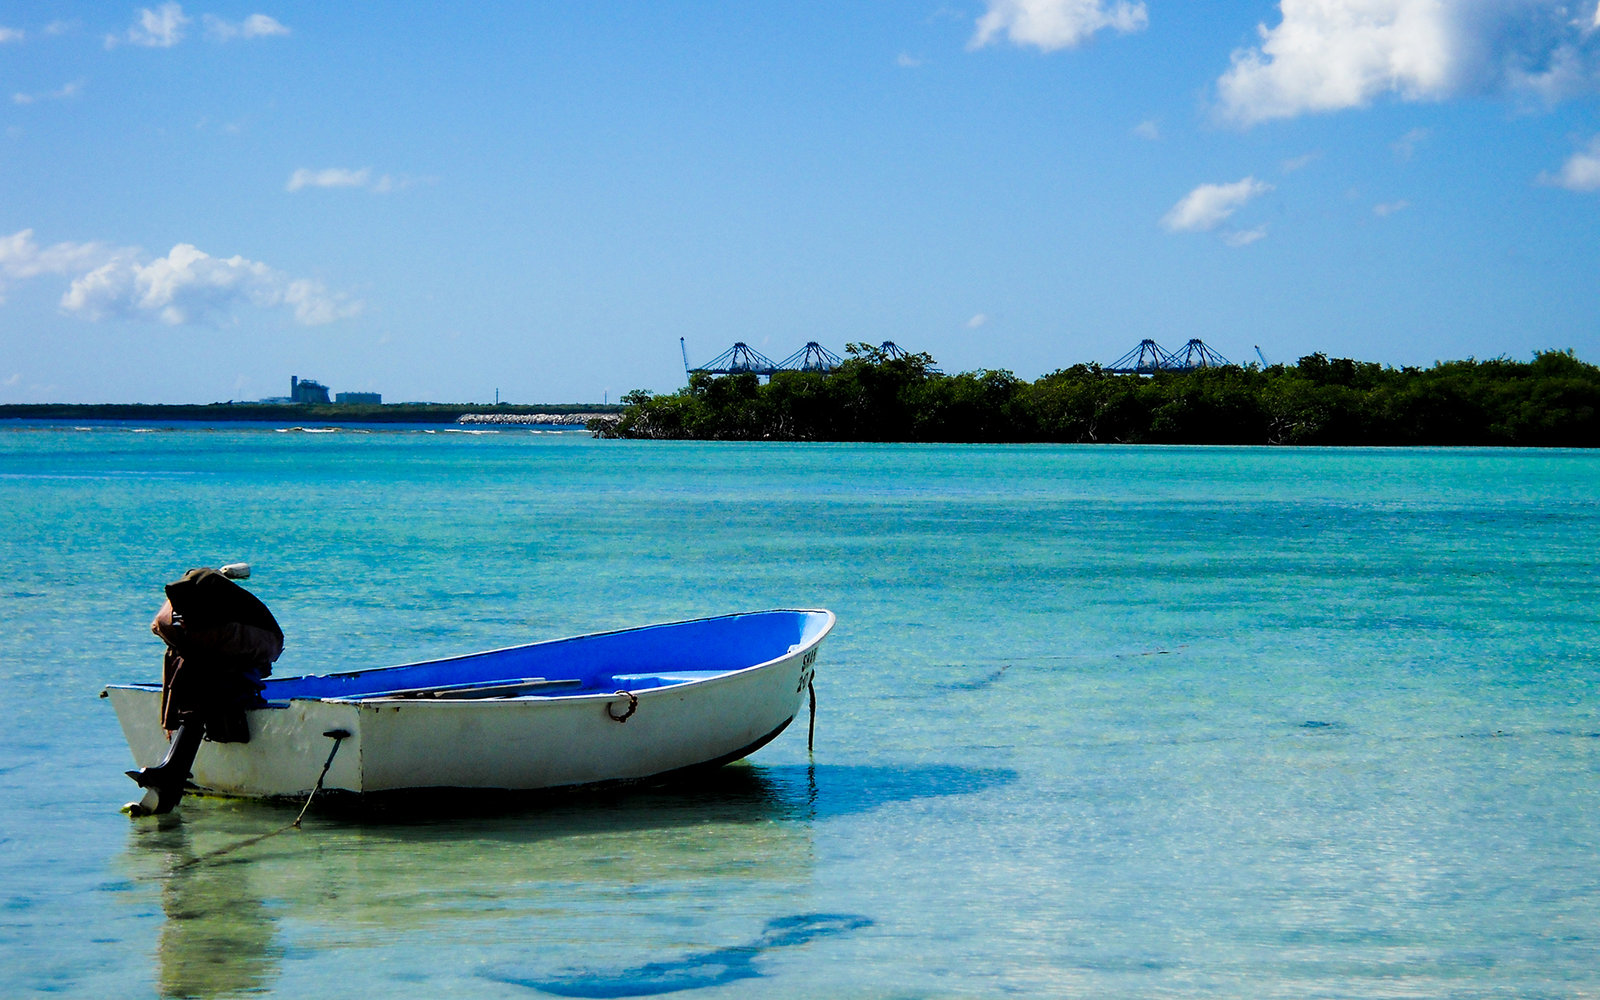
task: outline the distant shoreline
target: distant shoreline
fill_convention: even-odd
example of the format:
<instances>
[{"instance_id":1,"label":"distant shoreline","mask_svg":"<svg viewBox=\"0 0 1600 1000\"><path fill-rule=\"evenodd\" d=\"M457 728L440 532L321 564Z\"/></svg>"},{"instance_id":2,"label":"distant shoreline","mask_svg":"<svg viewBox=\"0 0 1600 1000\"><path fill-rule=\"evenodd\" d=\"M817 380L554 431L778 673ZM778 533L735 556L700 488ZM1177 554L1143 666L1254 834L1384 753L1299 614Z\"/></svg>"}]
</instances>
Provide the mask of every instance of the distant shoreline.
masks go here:
<instances>
[{"instance_id":1,"label":"distant shoreline","mask_svg":"<svg viewBox=\"0 0 1600 1000\"><path fill-rule=\"evenodd\" d=\"M587 404L454 404L432 403L357 404L229 403L201 404L0 404L0 420L159 421L306 423L427 423L448 424L463 422L490 424L532 424L534 416L549 418L548 423L582 426L589 418L621 414L621 405Z\"/></svg>"},{"instance_id":2,"label":"distant shoreline","mask_svg":"<svg viewBox=\"0 0 1600 1000\"><path fill-rule=\"evenodd\" d=\"M687 388L663 396L640 390L623 395L624 415L614 425L594 420L590 428L601 436L653 440L850 441L1267 445L1600 447L1600 368L1581 361L1570 351L1540 351L1530 363L1500 359L1438 362L1430 369L1389 367L1314 353L1291 365L1215 365L1144 372L1079 364L1027 382L1006 371L986 370L948 375L935 368L932 356L852 344L847 358L831 369L776 371L765 384L754 371L692 372Z\"/></svg>"}]
</instances>

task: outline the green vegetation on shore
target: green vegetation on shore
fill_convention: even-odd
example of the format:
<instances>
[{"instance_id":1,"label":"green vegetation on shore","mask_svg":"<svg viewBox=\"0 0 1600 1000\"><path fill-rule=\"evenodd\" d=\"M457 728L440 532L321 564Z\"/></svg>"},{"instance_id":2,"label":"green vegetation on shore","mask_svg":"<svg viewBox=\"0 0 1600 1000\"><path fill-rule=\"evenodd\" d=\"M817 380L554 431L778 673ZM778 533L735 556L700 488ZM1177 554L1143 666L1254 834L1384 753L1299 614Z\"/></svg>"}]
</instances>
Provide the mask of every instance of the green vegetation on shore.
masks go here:
<instances>
[{"instance_id":1,"label":"green vegetation on shore","mask_svg":"<svg viewBox=\"0 0 1600 1000\"><path fill-rule=\"evenodd\" d=\"M410 403L380 404L290 404L232 402L205 404L0 404L0 419L110 421L244 421L278 423L452 423L465 414L525 415L538 414L615 414L619 407L596 404L543 404L539 405Z\"/></svg>"},{"instance_id":2,"label":"green vegetation on shore","mask_svg":"<svg viewBox=\"0 0 1600 1000\"><path fill-rule=\"evenodd\" d=\"M1227 366L1149 376L1110 374L1093 365L1078 365L1026 382L1003 370L943 375L927 353L891 357L868 345L852 344L843 366L832 372L779 372L765 385L754 375L692 376L686 389L661 396L640 389L625 396L622 418L614 424L591 420L595 433L629 438L818 441L1017 442L1327 445L1485 445L1594 447L1600 444L1600 369L1563 350L1538 353L1530 363L1501 359L1441 362L1428 369L1390 367L1314 354L1293 365Z\"/></svg>"}]
</instances>

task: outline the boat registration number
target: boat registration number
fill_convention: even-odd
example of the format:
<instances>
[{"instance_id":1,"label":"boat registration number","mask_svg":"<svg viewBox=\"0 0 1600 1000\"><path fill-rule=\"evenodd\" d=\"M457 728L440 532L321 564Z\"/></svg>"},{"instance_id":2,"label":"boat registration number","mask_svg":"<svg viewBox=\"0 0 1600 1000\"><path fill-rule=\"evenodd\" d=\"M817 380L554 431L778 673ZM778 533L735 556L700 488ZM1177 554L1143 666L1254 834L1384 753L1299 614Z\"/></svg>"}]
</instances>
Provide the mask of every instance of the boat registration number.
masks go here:
<instances>
[{"instance_id":1,"label":"boat registration number","mask_svg":"<svg viewBox=\"0 0 1600 1000\"><path fill-rule=\"evenodd\" d=\"M804 691L811 682L814 676L814 664L817 657L818 649L812 649L805 654L802 659L802 669L799 676L796 693Z\"/></svg>"}]
</instances>

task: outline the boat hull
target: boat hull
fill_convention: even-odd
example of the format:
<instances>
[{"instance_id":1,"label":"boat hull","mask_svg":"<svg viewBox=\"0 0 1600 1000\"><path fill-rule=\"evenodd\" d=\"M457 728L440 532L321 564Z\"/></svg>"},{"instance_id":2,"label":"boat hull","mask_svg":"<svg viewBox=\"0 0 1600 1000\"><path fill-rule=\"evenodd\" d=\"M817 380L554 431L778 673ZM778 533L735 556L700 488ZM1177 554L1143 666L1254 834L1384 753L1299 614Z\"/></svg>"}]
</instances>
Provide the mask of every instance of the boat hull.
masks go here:
<instances>
[{"instance_id":1,"label":"boat hull","mask_svg":"<svg viewBox=\"0 0 1600 1000\"><path fill-rule=\"evenodd\" d=\"M801 642L783 644L782 654L748 667L695 677L680 661L660 686L647 687L642 674L616 674L616 690L488 699L365 697L290 698L286 703L247 712L249 743L203 743L193 768L193 784L202 792L247 797L304 796L313 788L336 741L326 733L346 731L322 785L327 789L369 794L410 789L468 789L528 791L614 782L645 781L688 768L724 763L754 751L783 730L803 707L821 640L834 621L827 612L798 612L827 618L800 633ZM159 690L150 684L106 688L139 767L156 765L166 751L167 739L159 724ZM360 676L374 685L382 671L368 671ZM581 653L580 638L562 641Z\"/></svg>"}]
</instances>

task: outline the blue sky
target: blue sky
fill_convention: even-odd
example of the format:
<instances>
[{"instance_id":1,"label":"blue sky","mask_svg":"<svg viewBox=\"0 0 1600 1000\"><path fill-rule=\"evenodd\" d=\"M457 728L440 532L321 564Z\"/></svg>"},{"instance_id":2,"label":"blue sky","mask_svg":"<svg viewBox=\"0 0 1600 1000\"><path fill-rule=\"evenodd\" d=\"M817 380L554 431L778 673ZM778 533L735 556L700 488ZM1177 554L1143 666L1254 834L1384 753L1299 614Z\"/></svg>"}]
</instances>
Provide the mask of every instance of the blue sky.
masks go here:
<instances>
[{"instance_id":1,"label":"blue sky","mask_svg":"<svg viewBox=\"0 0 1600 1000\"><path fill-rule=\"evenodd\" d=\"M1214 0L973 0L775 3L233 4L0 4L0 401L203 402L284 394L291 373L392 400L594 402L640 387L667 392L684 383L678 340L700 364L740 339L778 360L814 339L839 354L847 342L893 340L956 371L1004 367L1027 379L1082 361L1110 362L1147 336L1172 349L1197 336L1232 360L1290 361L1312 351L1400 365L1568 348L1600 362L1600 15L1595 0Z\"/></svg>"}]
</instances>

